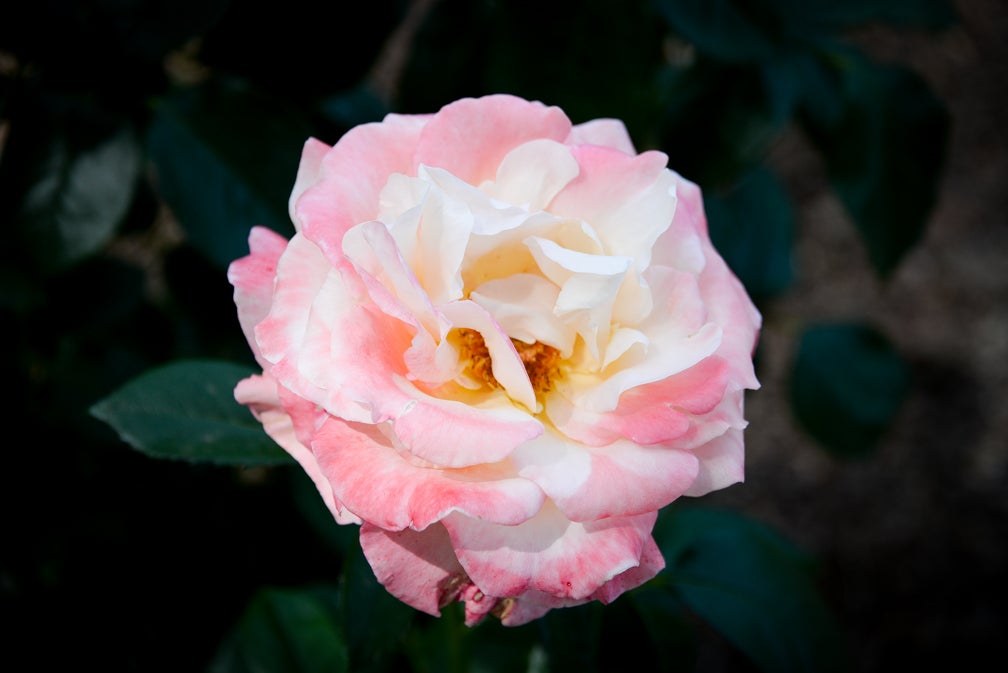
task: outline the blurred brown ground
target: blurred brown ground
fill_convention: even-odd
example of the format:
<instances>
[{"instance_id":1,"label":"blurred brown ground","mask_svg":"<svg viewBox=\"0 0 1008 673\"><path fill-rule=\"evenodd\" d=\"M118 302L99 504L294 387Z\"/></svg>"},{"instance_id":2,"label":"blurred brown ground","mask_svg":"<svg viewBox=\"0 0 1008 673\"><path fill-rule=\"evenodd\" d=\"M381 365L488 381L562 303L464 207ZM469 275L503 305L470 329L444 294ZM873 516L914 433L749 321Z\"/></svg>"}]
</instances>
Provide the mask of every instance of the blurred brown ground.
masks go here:
<instances>
[{"instance_id":1,"label":"blurred brown ground","mask_svg":"<svg viewBox=\"0 0 1008 673\"><path fill-rule=\"evenodd\" d=\"M992 655L1003 662L1008 652L1008 581L1008 129L1008 4L1000 0L958 1L961 25L938 36L876 28L858 33L854 40L881 61L906 64L922 74L951 111L952 126L946 173L926 235L886 283L875 279L854 228L827 187L819 159L798 134L785 136L771 159L785 178L798 207L797 285L765 311L760 357L762 389L747 396L747 482L704 498L704 502L734 507L771 524L819 558L824 590L848 634L856 671L966 669ZM859 460L832 459L797 427L788 408L787 376L795 337L804 321L862 320L881 328L911 363L915 385L896 422L876 453Z\"/></svg>"}]
</instances>

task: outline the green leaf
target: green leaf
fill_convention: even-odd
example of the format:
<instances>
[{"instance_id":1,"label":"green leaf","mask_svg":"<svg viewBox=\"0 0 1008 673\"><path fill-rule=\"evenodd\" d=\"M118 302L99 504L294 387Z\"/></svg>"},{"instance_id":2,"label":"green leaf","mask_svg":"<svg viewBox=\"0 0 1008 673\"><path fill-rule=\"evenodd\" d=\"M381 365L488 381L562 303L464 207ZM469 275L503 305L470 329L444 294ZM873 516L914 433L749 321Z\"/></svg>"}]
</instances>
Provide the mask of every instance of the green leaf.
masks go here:
<instances>
[{"instance_id":1,"label":"green leaf","mask_svg":"<svg viewBox=\"0 0 1008 673\"><path fill-rule=\"evenodd\" d=\"M807 327L800 338L791 379L791 404L796 417L805 429L826 448L840 455L863 455L875 447L901 406L909 387L909 375L907 366L883 335L870 327L857 324L822 324Z\"/></svg>"},{"instance_id":2,"label":"green leaf","mask_svg":"<svg viewBox=\"0 0 1008 673\"><path fill-rule=\"evenodd\" d=\"M328 96L319 102L319 111L324 117L339 128L348 129L361 124L379 121L390 111L386 103L369 87L365 85L359 85L353 88Z\"/></svg>"},{"instance_id":3,"label":"green leaf","mask_svg":"<svg viewBox=\"0 0 1008 673\"><path fill-rule=\"evenodd\" d=\"M332 607L336 592L269 588L258 592L235 627L216 654L209 668L209 673L343 673L349 671L348 650Z\"/></svg>"},{"instance_id":4,"label":"green leaf","mask_svg":"<svg viewBox=\"0 0 1008 673\"><path fill-rule=\"evenodd\" d=\"M952 25L957 19L955 9L945 0L888 0L884 2L877 0L845 0L841 2L834 0L777 0L776 4L781 14L790 17L795 24L808 30L824 33L831 33L873 22L880 22L899 27L916 26L928 29L941 29Z\"/></svg>"},{"instance_id":5,"label":"green leaf","mask_svg":"<svg viewBox=\"0 0 1008 673\"><path fill-rule=\"evenodd\" d=\"M182 225L191 243L221 267L248 253L248 231L255 225L265 226L287 236L294 232L288 214L288 197L295 180L302 148L311 131L299 116L277 100L238 85L214 84L178 92L160 101L149 130L148 147L156 168L157 187Z\"/></svg>"},{"instance_id":6,"label":"green leaf","mask_svg":"<svg viewBox=\"0 0 1008 673\"><path fill-rule=\"evenodd\" d=\"M402 647L405 636L415 615L415 611L389 594L377 580L371 568L358 545L346 555L340 581L340 620L344 627L351 659L355 673L376 673L387 670Z\"/></svg>"},{"instance_id":7,"label":"green leaf","mask_svg":"<svg viewBox=\"0 0 1008 673\"><path fill-rule=\"evenodd\" d=\"M942 0L895 0L887 3L874 0L856 0L840 2L833 0L776 0L772 2L746 2L739 0L652 0L658 13L673 30L707 56L726 63L747 64L762 63L779 56L782 51L805 48L807 44L861 24L884 22L899 26L918 26L934 29L950 26L957 18L950 5Z\"/></svg>"},{"instance_id":8,"label":"green leaf","mask_svg":"<svg viewBox=\"0 0 1008 673\"><path fill-rule=\"evenodd\" d=\"M442 608L440 618L434 618L424 615L410 633L406 643L406 652L414 673L544 673L548 666L550 671L564 671L547 661L547 655L539 641L539 629L535 623L514 627L504 627L496 618L488 617L473 627L466 626L464 620L465 611L463 602L455 602Z\"/></svg>"},{"instance_id":9,"label":"green leaf","mask_svg":"<svg viewBox=\"0 0 1008 673\"><path fill-rule=\"evenodd\" d=\"M793 280L793 263L791 253L794 223L789 197L775 175L767 169L758 167L742 178L723 196L715 193L705 198L711 238L716 248L753 296L758 299L772 297L787 288Z\"/></svg>"},{"instance_id":10,"label":"green leaf","mask_svg":"<svg viewBox=\"0 0 1008 673\"><path fill-rule=\"evenodd\" d=\"M142 153L133 129L124 125L113 133L90 145L79 148L70 136L58 134L51 138L38 174L25 191L16 218L18 229L36 264L50 271L63 268L96 252L110 240L125 216L132 201L141 167Z\"/></svg>"},{"instance_id":11,"label":"green leaf","mask_svg":"<svg viewBox=\"0 0 1008 673\"><path fill-rule=\"evenodd\" d=\"M761 76L773 118L780 123L788 123L797 114L803 114L827 124L836 124L840 119L846 105L839 76L829 62L829 45L824 42L811 47L803 45L799 48L783 49L773 58L761 63Z\"/></svg>"},{"instance_id":12,"label":"green leaf","mask_svg":"<svg viewBox=\"0 0 1008 673\"><path fill-rule=\"evenodd\" d=\"M839 79L844 103L843 112L835 122L813 114L804 116L804 126L824 157L831 183L856 224L876 270L883 278L891 273L905 255L921 237L938 192L949 133L949 116L942 102L936 98L925 81L907 68L875 65L855 51L833 52L832 62Z\"/></svg>"},{"instance_id":13,"label":"green leaf","mask_svg":"<svg viewBox=\"0 0 1008 673\"><path fill-rule=\"evenodd\" d=\"M680 598L661 584L660 580L656 582L651 582L629 593L628 597L638 615L654 646L654 661L656 670L672 672L691 671L695 669L697 658L696 635L695 621Z\"/></svg>"},{"instance_id":14,"label":"green leaf","mask_svg":"<svg viewBox=\"0 0 1008 673\"><path fill-rule=\"evenodd\" d=\"M225 362L205 360L181 360L146 372L91 407L91 414L114 428L124 440L137 450L152 457L248 466L288 463L291 458L266 435L259 423L246 408L235 402L232 392L238 381L252 373L250 368Z\"/></svg>"},{"instance_id":15,"label":"green leaf","mask_svg":"<svg viewBox=\"0 0 1008 673\"><path fill-rule=\"evenodd\" d=\"M561 107L575 124L599 117L621 118L639 147L649 145L643 137L660 112L656 77L662 63L663 29L643 2L621 3L617 11L610 0L554 0L548 4L533 0L512 0L508 2L471 2L467 0L445 0L435 5L417 36L417 42L403 76L400 103L408 111L431 111L459 96L506 92Z\"/></svg>"},{"instance_id":16,"label":"green leaf","mask_svg":"<svg viewBox=\"0 0 1008 673\"><path fill-rule=\"evenodd\" d=\"M591 673L600 670L599 656L603 633L603 612L605 608L600 603L594 601L579 606L552 610L539 620L543 643L551 671L578 671L582 673Z\"/></svg>"},{"instance_id":17,"label":"green leaf","mask_svg":"<svg viewBox=\"0 0 1008 673\"><path fill-rule=\"evenodd\" d=\"M710 509L673 506L663 511L653 533L666 559L667 567L662 572L670 590L694 612L717 630L764 671L778 673L843 671L845 655L842 640L833 616L817 590L813 573L814 567L806 555L768 527L735 513Z\"/></svg>"},{"instance_id":18,"label":"green leaf","mask_svg":"<svg viewBox=\"0 0 1008 673\"><path fill-rule=\"evenodd\" d=\"M667 70L663 82L666 104L659 146L673 159L676 170L707 189L733 184L754 167L765 162L768 150L781 129L781 120L775 117L758 70L751 67L729 66L699 59L696 64L683 70Z\"/></svg>"},{"instance_id":19,"label":"green leaf","mask_svg":"<svg viewBox=\"0 0 1008 673\"><path fill-rule=\"evenodd\" d=\"M729 0L656 0L654 4L660 15L681 37L695 45L698 50L715 59L730 63L747 64L764 60L770 57L776 48L765 27L760 25L761 21L769 21L772 17L771 13L758 11L760 6Z\"/></svg>"}]
</instances>

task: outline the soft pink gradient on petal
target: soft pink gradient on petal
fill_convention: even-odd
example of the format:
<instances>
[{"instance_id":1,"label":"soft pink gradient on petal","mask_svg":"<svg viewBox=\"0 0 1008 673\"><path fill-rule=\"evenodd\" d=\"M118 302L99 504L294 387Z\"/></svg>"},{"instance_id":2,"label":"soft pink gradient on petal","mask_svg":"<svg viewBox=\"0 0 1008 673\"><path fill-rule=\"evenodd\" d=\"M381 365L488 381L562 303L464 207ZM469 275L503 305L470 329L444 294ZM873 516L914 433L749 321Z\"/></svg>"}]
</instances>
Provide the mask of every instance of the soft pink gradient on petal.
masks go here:
<instances>
[{"instance_id":1,"label":"soft pink gradient on petal","mask_svg":"<svg viewBox=\"0 0 1008 673\"><path fill-rule=\"evenodd\" d=\"M686 434L695 424L707 421L701 417L715 408L723 398L728 384L729 364L721 358L712 355L686 370L662 380L631 388L620 396L618 406L610 412L595 413L573 405L560 394L550 396L546 403L547 414L559 430L569 437L592 446L602 446L622 437L645 446L670 441Z\"/></svg>"},{"instance_id":2,"label":"soft pink gradient on petal","mask_svg":"<svg viewBox=\"0 0 1008 673\"><path fill-rule=\"evenodd\" d=\"M665 561L654 539L649 536L645 541L640 560L640 564L621 573L605 584L592 594L591 598L606 604L610 603L623 593L639 586L655 577L665 566Z\"/></svg>"},{"instance_id":3,"label":"soft pink gradient on petal","mask_svg":"<svg viewBox=\"0 0 1008 673\"><path fill-rule=\"evenodd\" d=\"M450 540L442 525L434 525L422 531L410 530L388 531L369 523L363 523L360 534L361 547L379 582L395 597L418 610L434 616L440 616L440 608L454 601L468 582L452 548Z\"/></svg>"},{"instance_id":4,"label":"soft pink gradient on petal","mask_svg":"<svg viewBox=\"0 0 1008 673\"><path fill-rule=\"evenodd\" d=\"M639 564L656 517L654 512L632 517L617 517L581 523L569 522L559 510L546 504L536 517L519 525L503 526L476 520L457 513L449 515L443 522L451 537L458 559L472 581L486 593L500 597L514 597L530 590L542 591L561 598L584 599L620 573Z\"/></svg>"},{"instance_id":5,"label":"soft pink gradient on petal","mask_svg":"<svg viewBox=\"0 0 1008 673\"><path fill-rule=\"evenodd\" d=\"M475 186L495 178L497 169L503 158L513 149L531 140L546 139L562 142L570 133L571 123L561 109L507 95L493 95L476 99L470 98L460 100L443 107L424 127L416 153L416 163L442 168Z\"/></svg>"},{"instance_id":6,"label":"soft pink gradient on petal","mask_svg":"<svg viewBox=\"0 0 1008 673\"><path fill-rule=\"evenodd\" d=\"M622 439L602 447L590 447L565 438L554 432L548 432L516 449L511 458L519 474L536 483L569 520L585 523L606 517L639 515L663 507L683 494L692 484L698 473L698 458L688 451L662 446L645 447Z\"/></svg>"},{"instance_id":7,"label":"soft pink gradient on petal","mask_svg":"<svg viewBox=\"0 0 1008 673\"><path fill-rule=\"evenodd\" d=\"M240 404L247 405L255 416L261 422L266 433L297 461L314 483L328 509L339 524L361 524L361 519L347 509L335 496L330 483L325 477L312 452L301 443L297 437L292 419L282 406L276 382L269 377L254 375L239 382L235 390L235 398Z\"/></svg>"},{"instance_id":8,"label":"soft pink gradient on petal","mask_svg":"<svg viewBox=\"0 0 1008 673\"><path fill-rule=\"evenodd\" d=\"M332 262L342 257L342 238L346 231L356 224L375 219L378 214L379 194L392 173L415 174L414 152L428 117L390 114L382 123L371 123L355 127L345 134L322 159L317 181L304 189L293 208L295 220L301 224L301 232L318 245Z\"/></svg>"},{"instance_id":9,"label":"soft pink gradient on petal","mask_svg":"<svg viewBox=\"0 0 1008 673\"><path fill-rule=\"evenodd\" d=\"M295 212L295 205L305 191L320 179L323 158L332 147L314 138L309 138L304 144L294 186L288 200L288 212L295 229L299 231L301 224Z\"/></svg>"},{"instance_id":10,"label":"soft pink gradient on petal","mask_svg":"<svg viewBox=\"0 0 1008 673\"><path fill-rule=\"evenodd\" d=\"M752 365L752 355L762 321L762 317L738 279L730 270L710 242L700 189L697 185L677 175L678 205L673 223L655 244L655 262L683 270L694 270L698 275L698 284L709 319L724 328L721 348L717 352L732 365L732 379L741 387L759 389L759 384ZM695 244L683 245L684 241L695 240Z\"/></svg>"},{"instance_id":11,"label":"soft pink gradient on petal","mask_svg":"<svg viewBox=\"0 0 1008 673\"><path fill-rule=\"evenodd\" d=\"M524 593L519 597L505 600L506 607L502 610L500 615L501 623L506 626L519 626L540 618L553 609L576 606L587 602L591 599L577 599L560 598L544 592L531 590Z\"/></svg>"},{"instance_id":12,"label":"soft pink gradient on petal","mask_svg":"<svg viewBox=\"0 0 1008 673\"><path fill-rule=\"evenodd\" d=\"M700 461L700 470L695 481L685 495L696 497L744 481L744 450L743 433L746 423L743 418L744 390L732 390L721 405L726 408L724 415L733 421L732 425L722 434L709 440L692 451Z\"/></svg>"},{"instance_id":13,"label":"soft pink gradient on petal","mask_svg":"<svg viewBox=\"0 0 1008 673\"><path fill-rule=\"evenodd\" d=\"M228 280L234 287L234 299L237 309L239 322L253 353L260 365L265 365L254 335L254 329L269 313L272 303L275 277L279 260L287 246L287 239L265 227L255 227L250 231L249 240L250 254L231 263L228 269Z\"/></svg>"},{"instance_id":14,"label":"soft pink gradient on petal","mask_svg":"<svg viewBox=\"0 0 1008 673\"><path fill-rule=\"evenodd\" d=\"M709 319L723 326L722 344L717 353L732 364L732 378L741 388L758 389L760 385L756 377L752 357L762 320L761 315L749 297L741 283L730 271L726 264L709 243L705 243L708 263L698 281L707 306Z\"/></svg>"},{"instance_id":15,"label":"soft pink gradient on petal","mask_svg":"<svg viewBox=\"0 0 1008 673\"><path fill-rule=\"evenodd\" d=\"M595 145L607 147L618 150L630 155L635 155L636 151L626 126L620 119L600 118L572 126L571 132L565 142L570 145Z\"/></svg>"},{"instance_id":16,"label":"soft pink gradient on petal","mask_svg":"<svg viewBox=\"0 0 1008 673\"><path fill-rule=\"evenodd\" d=\"M544 494L535 484L519 476L505 465L488 465L450 470L410 462L405 454L400 453L379 426L349 423L330 417L312 440L311 448L320 467L331 483L335 496L366 521L389 530L397 530L405 528L424 529L452 512L461 512L473 518L506 525L519 524L538 513L544 501Z\"/></svg>"}]
</instances>

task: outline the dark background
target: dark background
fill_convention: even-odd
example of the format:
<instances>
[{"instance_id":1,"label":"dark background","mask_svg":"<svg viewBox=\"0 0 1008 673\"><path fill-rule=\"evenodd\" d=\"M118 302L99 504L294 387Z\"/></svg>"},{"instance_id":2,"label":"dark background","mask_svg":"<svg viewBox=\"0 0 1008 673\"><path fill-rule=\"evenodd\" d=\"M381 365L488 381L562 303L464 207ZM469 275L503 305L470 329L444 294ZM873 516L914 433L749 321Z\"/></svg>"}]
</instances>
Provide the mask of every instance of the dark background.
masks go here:
<instances>
[{"instance_id":1,"label":"dark background","mask_svg":"<svg viewBox=\"0 0 1008 673\"><path fill-rule=\"evenodd\" d=\"M634 99L642 85L627 73L655 56L647 47L669 29L651 13L600 23L606 3L588 3L585 20L571 3L526 4L486 34L498 3L288 3L264 11L249 3L41 2L0 10L0 197L3 376L8 435L0 475L0 613L4 670L43 670L63 664L107 670L202 670L257 588L327 581L339 571L339 556L306 517L304 478L290 470L242 469L155 460L133 450L87 412L91 405L149 367L184 357L209 357L249 363L220 261L233 258L233 240L202 242L181 214L254 212L247 195L268 195L281 218L302 141L309 132L332 144L352 124L380 117L383 111L430 112L460 95L504 90L562 105L575 122L602 115L624 117L639 146L663 148L675 168L716 196L739 173L741 130L722 124L722 135L693 130L706 116L747 107L750 81L737 63L716 72L724 83L715 97L667 118ZM834 189L822 152L798 119L784 118L759 145L758 162L776 174L792 206L794 230L784 267L745 278L765 315L757 366L763 388L747 397L747 482L703 498L769 523L820 560L822 590L849 639L854 671L947 667L1006 657L1005 568L1008 563L1008 273L1008 131L1008 7L994 0L959 0L955 22L938 29L876 21L843 29L842 38L878 63L900 65L921 76L950 114L944 169L933 193L920 193L926 228L882 277ZM793 357L805 323L847 321L870 325L888 339L908 367L911 387L873 450L852 456L827 450L794 416L790 394ZM215 111L192 122L200 135L241 139L221 150L249 190L185 202L169 176L199 170L205 157L176 165L177 129L155 111L160 97L223 81L227 85L191 99L168 96L182 119L195 107ZM729 646L710 634L697 662L700 670L748 670ZM101 208L73 200L78 178L90 194L114 184ZM80 242L57 225L64 221L98 222ZM260 120L297 117L297 122L262 126ZM684 44L665 41L674 61Z\"/></svg>"}]
</instances>

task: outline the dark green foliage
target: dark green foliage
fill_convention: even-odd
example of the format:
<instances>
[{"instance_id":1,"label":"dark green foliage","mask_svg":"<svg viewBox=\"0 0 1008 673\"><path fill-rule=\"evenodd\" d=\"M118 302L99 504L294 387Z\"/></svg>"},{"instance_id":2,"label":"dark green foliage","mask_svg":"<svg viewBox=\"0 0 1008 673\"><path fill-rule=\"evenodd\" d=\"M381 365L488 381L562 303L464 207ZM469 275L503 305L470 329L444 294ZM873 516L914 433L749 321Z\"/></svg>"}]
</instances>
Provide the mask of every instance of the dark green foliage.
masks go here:
<instances>
[{"instance_id":1,"label":"dark green foliage","mask_svg":"<svg viewBox=\"0 0 1008 673\"><path fill-rule=\"evenodd\" d=\"M252 373L248 368L223 362L178 360L168 365L154 369L135 379L92 407L93 414L110 425L134 448L153 457L243 465L266 465L284 463L291 459L262 430L262 426L245 407L235 401L232 392L238 381Z\"/></svg>"},{"instance_id":2,"label":"dark green foliage","mask_svg":"<svg viewBox=\"0 0 1008 673\"><path fill-rule=\"evenodd\" d=\"M815 567L806 555L774 531L751 519L729 512L674 504L662 513L655 530L655 537L666 559L667 566L663 574L668 589L692 611L709 623L767 673L845 671L844 646L831 611L820 596L815 575Z\"/></svg>"},{"instance_id":3,"label":"dark green foliage","mask_svg":"<svg viewBox=\"0 0 1008 673\"><path fill-rule=\"evenodd\" d=\"M871 327L857 324L808 325L801 337L791 379L792 406L799 422L823 445L837 454L849 456L864 455L875 447L899 409L908 391L909 373L907 365L884 336Z\"/></svg>"},{"instance_id":4,"label":"dark green foliage","mask_svg":"<svg viewBox=\"0 0 1008 673\"><path fill-rule=\"evenodd\" d=\"M348 653L341 629L334 613L335 591L263 589L253 598L241 619L222 645L208 669L208 673L345 673L349 670Z\"/></svg>"}]
</instances>

